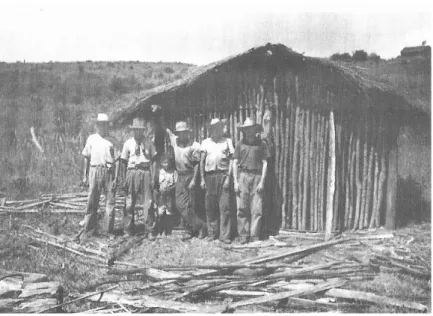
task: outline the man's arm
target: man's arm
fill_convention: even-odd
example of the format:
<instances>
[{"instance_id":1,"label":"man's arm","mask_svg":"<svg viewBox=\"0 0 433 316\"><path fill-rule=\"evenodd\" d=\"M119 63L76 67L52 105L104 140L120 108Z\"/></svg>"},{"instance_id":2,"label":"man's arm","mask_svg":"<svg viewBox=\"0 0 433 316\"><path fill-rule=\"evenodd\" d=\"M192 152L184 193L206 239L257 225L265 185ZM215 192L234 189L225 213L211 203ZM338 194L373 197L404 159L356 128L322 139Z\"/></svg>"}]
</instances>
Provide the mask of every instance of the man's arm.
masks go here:
<instances>
[{"instance_id":1,"label":"man's arm","mask_svg":"<svg viewBox=\"0 0 433 316\"><path fill-rule=\"evenodd\" d=\"M198 162L194 167L194 175L192 179L192 183L196 184L198 180L198 177L200 169L200 165Z\"/></svg>"},{"instance_id":2,"label":"man's arm","mask_svg":"<svg viewBox=\"0 0 433 316\"><path fill-rule=\"evenodd\" d=\"M234 190L237 194L239 190L239 188L237 174L238 176L238 159L234 158L232 164L233 176Z\"/></svg>"},{"instance_id":3,"label":"man's arm","mask_svg":"<svg viewBox=\"0 0 433 316\"><path fill-rule=\"evenodd\" d=\"M206 152L201 151L203 152L201 153L200 166L200 172L201 184L202 189L206 189L205 180L205 168Z\"/></svg>"},{"instance_id":4,"label":"man's arm","mask_svg":"<svg viewBox=\"0 0 433 316\"><path fill-rule=\"evenodd\" d=\"M263 159L262 161L263 165L262 168L262 172L261 179L258 185L257 190L258 192L262 192L264 188L264 183L266 178L267 172L267 167L268 163L267 160Z\"/></svg>"},{"instance_id":5,"label":"man's arm","mask_svg":"<svg viewBox=\"0 0 433 316\"><path fill-rule=\"evenodd\" d=\"M87 184L88 182L88 175L90 164L90 157L84 156L83 165L83 184Z\"/></svg>"}]
</instances>

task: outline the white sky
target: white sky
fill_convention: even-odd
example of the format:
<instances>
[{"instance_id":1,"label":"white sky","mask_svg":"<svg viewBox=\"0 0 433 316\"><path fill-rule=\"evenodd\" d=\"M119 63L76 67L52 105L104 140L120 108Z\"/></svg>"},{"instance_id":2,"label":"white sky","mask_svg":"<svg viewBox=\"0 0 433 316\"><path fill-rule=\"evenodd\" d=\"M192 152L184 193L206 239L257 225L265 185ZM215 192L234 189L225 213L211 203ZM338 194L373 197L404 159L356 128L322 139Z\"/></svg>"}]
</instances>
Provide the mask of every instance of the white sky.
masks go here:
<instances>
[{"instance_id":1,"label":"white sky","mask_svg":"<svg viewBox=\"0 0 433 316\"><path fill-rule=\"evenodd\" d=\"M13 62L24 59L28 62L104 60L177 61L198 64L206 64L266 43L281 43L309 56L327 57L336 52L352 52L358 49L374 52L386 58L398 56L402 47L420 45L423 40L432 45L432 11L428 1L394 1L386 2L378 0L336 1L279 1L275 0L249 1L196 1L190 0L168 1L48 1L0 0L0 61Z\"/></svg>"}]
</instances>

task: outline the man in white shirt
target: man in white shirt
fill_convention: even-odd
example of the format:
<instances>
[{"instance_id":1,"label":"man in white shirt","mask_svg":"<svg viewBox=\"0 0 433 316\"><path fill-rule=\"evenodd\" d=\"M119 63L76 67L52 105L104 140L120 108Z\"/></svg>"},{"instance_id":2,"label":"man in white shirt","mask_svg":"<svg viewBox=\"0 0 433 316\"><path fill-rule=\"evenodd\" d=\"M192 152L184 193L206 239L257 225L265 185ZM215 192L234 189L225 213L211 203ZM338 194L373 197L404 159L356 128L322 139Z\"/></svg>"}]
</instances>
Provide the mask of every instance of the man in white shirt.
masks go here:
<instances>
[{"instance_id":1,"label":"man in white shirt","mask_svg":"<svg viewBox=\"0 0 433 316\"><path fill-rule=\"evenodd\" d=\"M143 209L145 214L146 228L149 240L154 240L157 233L157 228L155 224L157 220L155 212L149 213L152 205L153 195L153 190L156 182L156 156L157 152L153 143L150 139L144 136L146 128L144 120L136 117L133 121L133 125L129 127L133 132L134 136L125 142L121 154L121 162L126 165L126 192L127 196L126 203L126 208L124 212L124 232L126 237L135 233L135 206L139 197L142 201Z\"/></svg>"},{"instance_id":2,"label":"man in white shirt","mask_svg":"<svg viewBox=\"0 0 433 316\"><path fill-rule=\"evenodd\" d=\"M233 145L231 139L223 137L223 133L224 123L217 118L212 120L208 126L210 137L204 140L201 145L201 158L200 165L201 185L202 189L206 190L205 197L205 204L208 233L208 240L214 240L219 239L226 244L230 244L234 234L232 227L233 227L234 215L231 209L230 200L230 180L232 172L232 158L234 151Z\"/></svg>"},{"instance_id":3,"label":"man in white shirt","mask_svg":"<svg viewBox=\"0 0 433 316\"><path fill-rule=\"evenodd\" d=\"M117 183L114 179L114 171L115 165L114 148L112 142L107 139L109 137L108 132L109 123L108 116L101 112L97 117L96 126L97 132L88 137L85 147L82 152L84 159L84 173L83 182L90 185L83 230L77 236L82 244L89 236L94 234L96 230L97 216L97 212L102 191L105 191L106 197L106 211L104 223L104 232L113 234L114 222L115 190Z\"/></svg>"}]
</instances>

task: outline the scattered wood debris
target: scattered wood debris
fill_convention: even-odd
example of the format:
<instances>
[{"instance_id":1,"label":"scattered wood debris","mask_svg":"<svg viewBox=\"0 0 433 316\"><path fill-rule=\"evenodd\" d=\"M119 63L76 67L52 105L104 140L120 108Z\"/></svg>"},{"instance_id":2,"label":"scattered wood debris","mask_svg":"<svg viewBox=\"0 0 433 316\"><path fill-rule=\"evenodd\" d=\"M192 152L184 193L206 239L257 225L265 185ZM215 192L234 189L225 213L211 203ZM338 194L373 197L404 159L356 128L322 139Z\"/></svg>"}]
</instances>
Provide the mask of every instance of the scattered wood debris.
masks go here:
<instances>
[{"instance_id":1,"label":"scattered wood debris","mask_svg":"<svg viewBox=\"0 0 433 316\"><path fill-rule=\"evenodd\" d=\"M63 288L59 282L49 281L48 276L44 274L19 272L0 269L0 313L32 313L41 311L44 308L49 308L58 313L63 310L55 306L63 303Z\"/></svg>"}]
</instances>

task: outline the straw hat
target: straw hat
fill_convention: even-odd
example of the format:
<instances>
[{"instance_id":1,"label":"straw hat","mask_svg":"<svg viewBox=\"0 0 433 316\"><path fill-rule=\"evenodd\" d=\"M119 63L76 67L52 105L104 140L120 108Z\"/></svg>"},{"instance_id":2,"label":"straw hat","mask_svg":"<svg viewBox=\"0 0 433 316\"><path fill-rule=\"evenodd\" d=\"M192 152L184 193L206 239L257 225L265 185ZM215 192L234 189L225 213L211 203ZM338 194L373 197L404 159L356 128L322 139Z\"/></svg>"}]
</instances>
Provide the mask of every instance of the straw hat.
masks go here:
<instances>
[{"instance_id":1,"label":"straw hat","mask_svg":"<svg viewBox=\"0 0 433 316\"><path fill-rule=\"evenodd\" d=\"M242 129L251 128L260 128L261 126L261 125L256 123L252 118L248 117L247 117L244 122L244 124L240 125L238 128L242 130Z\"/></svg>"},{"instance_id":2,"label":"straw hat","mask_svg":"<svg viewBox=\"0 0 433 316\"><path fill-rule=\"evenodd\" d=\"M214 118L209 122L211 123L207 123L207 128L210 129L219 128L223 129L224 125L224 121L223 123L219 118Z\"/></svg>"},{"instance_id":3,"label":"straw hat","mask_svg":"<svg viewBox=\"0 0 433 316\"><path fill-rule=\"evenodd\" d=\"M99 123L109 123L108 117L107 114L103 113L98 113L96 122Z\"/></svg>"},{"instance_id":4,"label":"straw hat","mask_svg":"<svg viewBox=\"0 0 433 316\"><path fill-rule=\"evenodd\" d=\"M175 128L175 132L174 130L175 134L177 132L188 131L192 131L189 127L187 123L188 122L182 121L180 121L176 123Z\"/></svg>"},{"instance_id":5,"label":"straw hat","mask_svg":"<svg viewBox=\"0 0 433 316\"><path fill-rule=\"evenodd\" d=\"M146 125L144 119L138 118L134 118L133 120L133 124L128 127L131 129L145 129L146 127Z\"/></svg>"}]
</instances>

